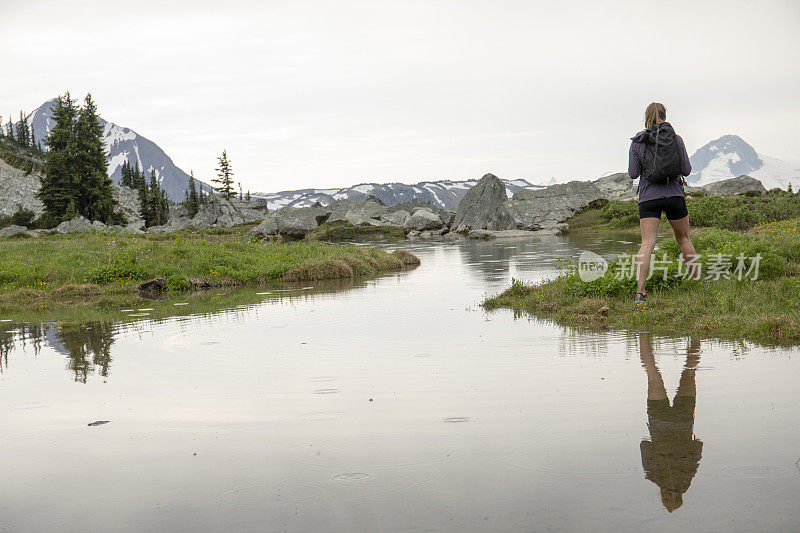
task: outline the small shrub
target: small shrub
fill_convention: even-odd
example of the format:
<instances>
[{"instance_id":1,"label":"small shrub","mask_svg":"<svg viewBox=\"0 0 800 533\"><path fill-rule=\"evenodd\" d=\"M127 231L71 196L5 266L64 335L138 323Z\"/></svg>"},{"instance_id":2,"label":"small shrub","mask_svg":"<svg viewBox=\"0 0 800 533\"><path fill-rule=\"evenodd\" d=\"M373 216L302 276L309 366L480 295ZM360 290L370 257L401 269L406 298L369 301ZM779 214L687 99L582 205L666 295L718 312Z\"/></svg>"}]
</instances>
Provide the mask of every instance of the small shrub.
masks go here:
<instances>
[{"instance_id":1,"label":"small shrub","mask_svg":"<svg viewBox=\"0 0 800 533\"><path fill-rule=\"evenodd\" d=\"M173 274L167 277L167 286L170 291L183 291L190 290L192 286L191 282L183 275L179 274Z\"/></svg>"},{"instance_id":2,"label":"small shrub","mask_svg":"<svg viewBox=\"0 0 800 533\"><path fill-rule=\"evenodd\" d=\"M22 205L18 205L17 211L12 215L11 219L11 223L16 225L28 227L31 226L35 216L35 213L31 210L23 208Z\"/></svg>"}]
</instances>

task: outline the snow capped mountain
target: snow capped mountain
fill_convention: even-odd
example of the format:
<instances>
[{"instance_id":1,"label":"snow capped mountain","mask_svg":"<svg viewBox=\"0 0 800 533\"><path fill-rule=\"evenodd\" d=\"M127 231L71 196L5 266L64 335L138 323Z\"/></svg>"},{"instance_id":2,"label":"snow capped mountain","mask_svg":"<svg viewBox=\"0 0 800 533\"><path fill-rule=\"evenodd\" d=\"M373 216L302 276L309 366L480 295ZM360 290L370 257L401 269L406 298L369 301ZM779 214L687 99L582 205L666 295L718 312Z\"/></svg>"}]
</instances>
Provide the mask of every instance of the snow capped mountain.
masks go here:
<instances>
[{"instance_id":1,"label":"snow capped mountain","mask_svg":"<svg viewBox=\"0 0 800 533\"><path fill-rule=\"evenodd\" d=\"M270 211L286 206L306 207L318 202L325 206L336 200L345 199L362 199L368 195L375 196L388 206L418 198L443 208L455 208L468 190L477 183L477 180L458 181L440 180L422 182L412 185L397 183L381 184L375 183L361 184L347 188L321 189L306 189L268 193L257 193L253 196L267 199ZM505 182L507 194L510 196L519 189L525 188L529 189L540 188L523 179L501 181Z\"/></svg>"},{"instance_id":2,"label":"snow capped mountain","mask_svg":"<svg viewBox=\"0 0 800 533\"><path fill-rule=\"evenodd\" d=\"M153 142L130 129L119 126L100 118L108 155L108 173L110 178L116 182L120 182L122 164L127 161L134 165L138 163L140 169L144 169L147 176L154 169L158 180L170 199L177 202L184 200L184 192L188 186L189 175L175 165L169 156ZM51 115L51 109L57 99L51 99L27 116L28 123L33 125L37 141L45 138L54 125ZM207 191L214 190L208 185L197 181L197 185Z\"/></svg>"},{"instance_id":3,"label":"snow capped mountain","mask_svg":"<svg viewBox=\"0 0 800 533\"><path fill-rule=\"evenodd\" d=\"M800 183L800 170L785 162L771 157L758 154L752 146L736 135L726 135L707 144L696 151L690 158L692 166L692 173L687 177L687 181L690 185L701 186L714 182L744 175L760 180L767 189L778 187L785 190L792 181L795 187Z\"/></svg>"}]
</instances>

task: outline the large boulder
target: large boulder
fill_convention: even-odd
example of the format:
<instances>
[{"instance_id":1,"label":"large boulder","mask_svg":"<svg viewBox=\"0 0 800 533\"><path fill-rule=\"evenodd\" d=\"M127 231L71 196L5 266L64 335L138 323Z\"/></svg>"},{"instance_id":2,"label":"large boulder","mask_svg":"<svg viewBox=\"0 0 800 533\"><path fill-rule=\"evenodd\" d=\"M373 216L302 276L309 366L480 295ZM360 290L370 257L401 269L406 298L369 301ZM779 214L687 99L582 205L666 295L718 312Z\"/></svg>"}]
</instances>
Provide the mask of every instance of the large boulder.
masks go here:
<instances>
[{"instance_id":1,"label":"large boulder","mask_svg":"<svg viewBox=\"0 0 800 533\"><path fill-rule=\"evenodd\" d=\"M79 216L68 221L65 221L59 224L55 229L59 234L74 233L85 233L90 232L94 229L92 223L87 219L82 216Z\"/></svg>"},{"instance_id":2,"label":"large boulder","mask_svg":"<svg viewBox=\"0 0 800 533\"><path fill-rule=\"evenodd\" d=\"M248 232L247 237L261 239L278 235L278 227L275 216L269 215L257 226Z\"/></svg>"},{"instance_id":3,"label":"large boulder","mask_svg":"<svg viewBox=\"0 0 800 533\"><path fill-rule=\"evenodd\" d=\"M113 182L113 194L118 203L118 209L127 219L129 223L143 221L139 212L140 208L139 194L137 190Z\"/></svg>"},{"instance_id":4,"label":"large boulder","mask_svg":"<svg viewBox=\"0 0 800 533\"><path fill-rule=\"evenodd\" d=\"M406 222L409 218L411 216L409 212L401 209L396 211L388 212L382 215L379 220L382 225L397 226L405 226Z\"/></svg>"},{"instance_id":5,"label":"large boulder","mask_svg":"<svg viewBox=\"0 0 800 533\"><path fill-rule=\"evenodd\" d=\"M208 201L203 205L195 216L187 225L194 229L202 229L210 227L229 227L239 224L253 222L266 218L268 214L267 201L262 199L240 200L236 198L229 199L215 194L208 195Z\"/></svg>"},{"instance_id":6,"label":"large boulder","mask_svg":"<svg viewBox=\"0 0 800 533\"><path fill-rule=\"evenodd\" d=\"M28 236L30 233L26 227L13 224L0 230L0 236L6 237L22 235Z\"/></svg>"},{"instance_id":7,"label":"large boulder","mask_svg":"<svg viewBox=\"0 0 800 533\"><path fill-rule=\"evenodd\" d=\"M557 184L541 189L521 189L515 193L512 200L507 203L506 207L513 217L519 229L530 230L550 229L555 227L586 207L596 200L605 199L605 194L593 182L577 181L572 181L564 184Z\"/></svg>"},{"instance_id":8,"label":"large boulder","mask_svg":"<svg viewBox=\"0 0 800 533\"><path fill-rule=\"evenodd\" d=\"M747 192L756 192L762 194L766 194L766 189L760 181L744 174L738 177L711 183L704 187L709 196L732 196Z\"/></svg>"},{"instance_id":9,"label":"large boulder","mask_svg":"<svg viewBox=\"0 0 800 533\"><path fill-rule=\"evenodd\" d=\"M355 226L378 225L380 217L388 212L386 206L375 197L370 195L364 199L356 200L348 199L335 201L328 206L331 215L328 221L332 222L344 220Z\"/></svg>"},{"instance_id":10,"label":"large boulder","mask_svg":"<svg viewBox=\"0 0 800 533\"><path fill-rule=\"evenodd\" d=\"M633 199L635 195L633 187L633 181L627 173L616 173L601 177L593 182L598 189L604 194L606 199L611 200L626 200Z\"/></svg>"},{"instance_id":11,"label":"large boulder","mask_svg":"<svg viewBox=\"0 0 800 533\"><path fill-rule=\"evenodd\" d=\"M459 204L452 225L453 230L461 232L476 229L505 230L518 228L513 217L506 207L508 199L505 186L501 180L492 174L487 174L480 179L476 185L469 189Z\"/></svg>"},{"instance_id":12,"label":"large boulder","mask_svg":"<svg viewBox=\"0 0 800 533\"><path fill-rule=\"evenodd\" d=\"M404 226L406 230L427 231L437 230L441 229L444 225L440 217L436 214L425 209L419 209L414 214L409 217Z\"/></svg>"},{"instance_id":13,"label":"large boulder","mask_svg":"<svg viewBox=\"0 0 800 533\"><path fill-rule=\"evenodd\" d=\"M312 230L327 221L331 215L331 211L323 207L306 207L300 208L284 207L275 212L274 215L278 230L278 233L292 237L303 237Z\"/></svg>"}]
</instances>

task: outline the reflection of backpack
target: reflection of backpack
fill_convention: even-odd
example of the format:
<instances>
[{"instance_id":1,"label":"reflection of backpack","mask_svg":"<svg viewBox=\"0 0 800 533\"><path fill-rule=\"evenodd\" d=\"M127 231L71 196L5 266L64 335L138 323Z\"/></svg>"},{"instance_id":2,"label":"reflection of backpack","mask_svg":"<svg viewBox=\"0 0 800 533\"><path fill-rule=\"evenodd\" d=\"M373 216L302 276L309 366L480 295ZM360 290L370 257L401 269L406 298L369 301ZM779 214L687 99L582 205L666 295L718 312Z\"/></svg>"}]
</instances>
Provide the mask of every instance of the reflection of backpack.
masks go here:
<instances>
[{"instance_id":1,"label":"reflection of backpack","mask_svg":"<svg viewBox=\"0 0 800 533\"><path fill-rule=\"evenodd\" d=\"M645 145L645 156L642 164L644 177L653 183L664 184L668 183L671 178L675 178L681 175L682 166L681 162L682 156L682 150L676 134L669 123L665 122L647 128L644 141Z\"/></svg>"}]
</instances>

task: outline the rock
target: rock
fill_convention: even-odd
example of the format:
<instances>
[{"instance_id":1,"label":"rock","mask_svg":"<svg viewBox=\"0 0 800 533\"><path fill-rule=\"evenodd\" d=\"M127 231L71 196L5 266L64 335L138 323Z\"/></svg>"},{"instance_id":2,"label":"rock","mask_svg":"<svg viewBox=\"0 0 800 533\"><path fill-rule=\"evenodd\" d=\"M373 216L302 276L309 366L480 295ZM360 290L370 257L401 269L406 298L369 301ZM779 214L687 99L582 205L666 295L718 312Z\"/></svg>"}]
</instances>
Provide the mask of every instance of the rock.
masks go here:
<instances>
[{"instance_id":1,"label":"rock","mask_svg":"<svg viewBox=\"0 0 800 533\"><path fill-rule=\"evenodd\" d=\"M410 230L406 235L407 238L411 239L419 237L420 233L419 231L415 230Z\"/></svg>"},{"instance_id":2,"label":"rock","mask_svg":"<svg viewBox=\"0 0 800 533\"><path fill-rule=\"evenodd\" d=\"M267 216L259 225L252 229L247 233L247 237L250 238L262 239L278 235L278 227L274 216Z\"/></svg>"},{"instance_id":3,"label":"rock","mask_svg":"<svg viewBox=\"0 0 800 533\"><path fill-rule=\"evenodd\" d=\"M204 229L210 227L230 227L238 224L254 222L266 218L269 213L266 200L262 199L240 200L236 198L228 199L216 194L210 194L208 198L208 202L202 206L196 215L184 226L194 229Z\"/></svg>"},{"instance_id":4,"label":"rock","mask_svg":"<svg viewBox=\"0 0 800 533\"><path fill-rule=\"evenodd\" d=\"M555 227L533 231L527 230L501 230L497 231L491 230L473 230L468 233L468 238L473 239L485 239L483 240L494 239L527 238L532 236L551 235L559 235L568 229L568 224L561 224Z\"/></svg>"},{"instance_id":5,"label":"rock","mask_svg":"<svg viewBox=\"0 0 800 533\"><path fill-rule=\"evenodd\" d=\"M626 200L634 198L633 185L633 180L629 177L627 173L615 173L599 178L593 182L598 189L603 193L606 199L611 200Z\"/></svg>"},{"instance_id":6,"label":"rock","mask_svg":"<svg viewBox=\"0 0 800 533\"><path fill-rule=\"evenodd\" d=\"M415 230L420 232L440 229L443 225L443 223L439 216L432 212L425 209L419 209L414 214L409 217L404 226L408 230Z\"/></svg>"},{"instance_id":7,"label":"rock","mask_svg":"<svg viewBox=\"0 0 800 533\"><path fill-rule=\"evenodd\" d=\"M93 227L90 221L82 216L80 216L71 220L60 223L55 229L59 234L74 233L86 233L92 231Z\"/></svg>"},{"instance_id":8,"label":"rock","mask_svg":"<svg viewBox=\"0 0 800 533\"><path fill-rule=\"evenodd\" d=\"M284 207L275 212L274 215L278 230L281 235L285 235L293 237L303 237L312 230L327 221L331 215L331 211L326 208L320 207L306 207L300 208Z\"/></svg>"},{"instance_id":9,"label":"rock","mask_svg":"<svg viewBox=\"0 0 800 533\"><path fill-rule=\"evenodd\" d=\"M104 223L98 220L96 220L91 223L92 228L96 230L105 230L107 227Z\"/></svg>"},{"instance_id":10,"label":"rock","mask_svg":"<svg viewBox=\"0 0 800 533\"><path fill-rule=\"evenodd\" d=\"M17 236L31 236L31 235L26 227L13 224L0 230L0 236L6 237Z\"/></svg>"},{"instance_id":11,"label":"rock","mask_svg":"<svg viewBox=\"0 0 800 533\"><path fill-rule=\"evenodd\" d=\"M328 222L344 220L355 226L375 225L373 221L377 221L380 217L388 212L387 208L378 199L373 196L368 196L366 199L356 200L349 199L336 201L330 204L327 208L332 212Z\"/></svg>"},{"instance_id":12,"label":"rock","mask_svg":"<svg viewBox=\"0 0 800 533\"><path fill-rule=\"evenodd\" d=\"M153 294L159 294L165 292L167 289L167 281L163 278L155 278L140 285L139 289L141 292Z\"/></svg>"},{"instance_id":13,"label":"rock","mask_svg":"<svg viewBox=\"0 0 800 533\"><path fill-rule=\"evenodd\" d=\"M445 225L449 227L453 224L456 214L456 210L450 209L439 214L440 218Z\"/></svg>"},{"instance_id":14,"label":"rock","mask_svg":"<svg viewBox=\"0 0 800 533\"><path fill-rule=\"evenodd\" d=\"M517 226L511 214L506 207L508 199L505 186L497 177L491 174L485 174L466 194L459 204L452 225L455 231L463 232L475 229L505 230L516 229Z\"/></svg>"},{"instance_id":15,"label":"rock","mask_svg":"<svg viewBox=\"0 0 800 533\"><path fill-rule=\"evenodd\" d=\"M113 182L113 194L118 203L118 208L125 216L129 223L133 223L143 221L139 213L140 205L138 191L134 189Z\"/></svg>"},{"instance_id":16,"label":"rock","mask_svg":"<svg viewBox=\"0 0 800 533\"><path fill-rule=\"evenodd\" d=\"M132 233L137 234L144 233L145 225L144 220L140 219L130 223L121 230L125 233Z\"/></svg>"},{"instance_id":17,"label":"rock","mask_svg":"<svg viewBox=\"0 0 800 533\"><path fill-rule=\"evenodd\" d=\"M542 189L535 190L527 189L520 190L515 193L512 200L507 203L507 208L515 220L518 229L529 230L536 230L552 228L563 222L595 201L605 199L604 193L592 182L578 181L572 181L564 184L558 184Z\"/></svg>"},{"instance_id":18,"label":"rock","mask_svg":"<svg viewBox=\"0 0 800 533\"><path fill-rule=\"evenodd\" d=\"M711 183L704 187L709 196L731 196L751 191L766 195L766 189L760 181L747 175L743 175L738 177Z\"/></svg>"},{"instance_id":19,"label":"rock","mask_svg":"<svg viewBox=\"0 0 800 533\"><path fill-rule=\"evenodd\" d=\"M380 221L383 225L398 226L405 226L406 221L411 217L409 212L401 209L393 212L388 212L380 216Z\"/></svg>"}]
</instances>

